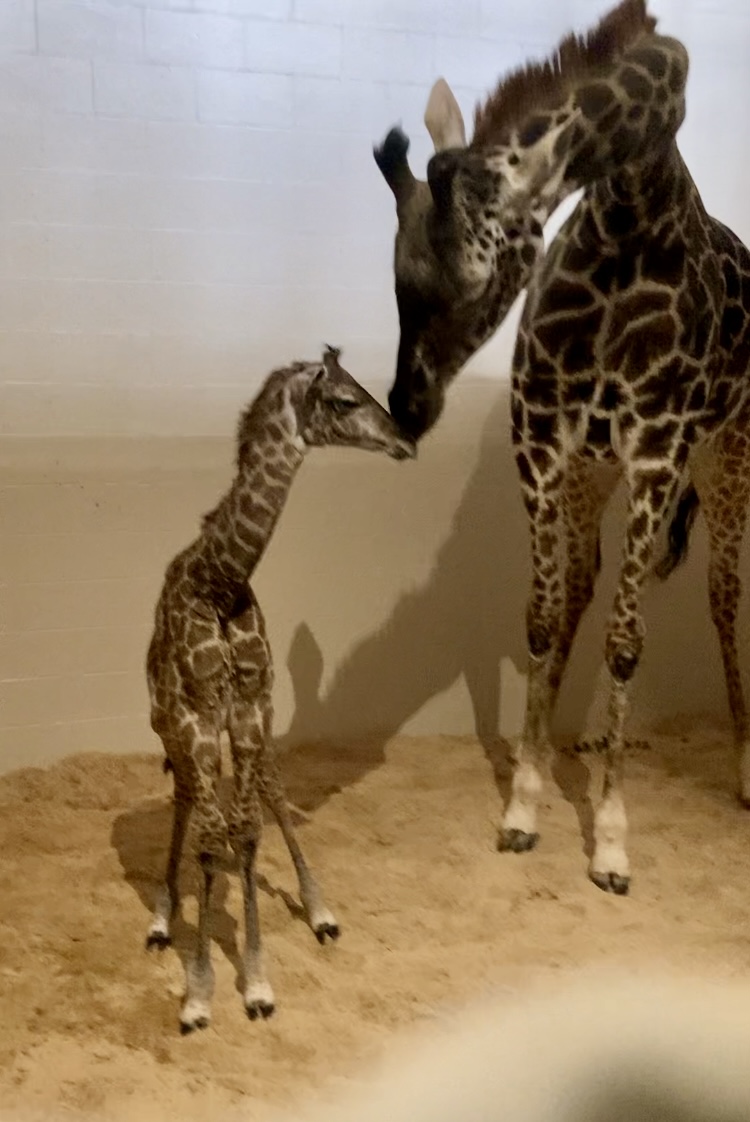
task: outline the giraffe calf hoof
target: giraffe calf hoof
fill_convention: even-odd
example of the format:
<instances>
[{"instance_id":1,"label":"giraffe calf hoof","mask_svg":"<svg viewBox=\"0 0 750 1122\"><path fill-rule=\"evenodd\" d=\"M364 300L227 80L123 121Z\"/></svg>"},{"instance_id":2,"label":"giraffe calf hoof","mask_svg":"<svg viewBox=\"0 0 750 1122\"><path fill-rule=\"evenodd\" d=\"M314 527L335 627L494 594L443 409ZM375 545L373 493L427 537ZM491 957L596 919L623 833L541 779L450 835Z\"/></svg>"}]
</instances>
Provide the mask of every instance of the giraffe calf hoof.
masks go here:
<instances>
[{"instance_id":1,"label":"giraffe calf hoof","mask_svg":"<svg viewBox=\"0 0 750 1122\"><path fill-rule=\"evenodd\" d=\"M247 1016L251 1021L255 1021L259 1018L265 1020L271 1017L275 1010L275 1003L272 988L267 980L259 980L247 986L244 995L244 1005Z\"/></svg>"},{"instance_id":2,"label":"giraffe calf hoof","mask_svg":"<svg viewBox=\"0 0 750 1122\"><path fill-rule=\"evenodd\" d=\"M603 891L622 896L629 895L630 878L613 873L598 872L592 871L590 874L590 878L595 885Z\"/></svg>"},{"instance_id":3,"label":"giraffe calf hoof","mask_svg":"<svg viewBox=\"0 0 750 1122\"><path fill-rule=\"evenodd\" d=\"M266 1020L274 1014L275 1010L275 1004L260 1000L256 1000L245 1003L246 1014L251 1021L255 1021L260 1018Z\"/></svg>"},{"instance_id":4,"label":"giraffe calf hoof","mask_svg":"<svg viewBox=\"0 0 750 1122\"><path fill-rule=\"evenodd\" d=\"M327 938L334 942L340 937L341 931L339 925L334 922L326 922L320 924L314 928L314 933L316 938L321 945L325 944Z\"/></svg>"},{"instance_id":5,"label":"giraffe calf hoof","mask_svg":"<svg viewBox=\"0 0 750 1122\"><path fill-rule=\"evenodd\" d=\"M197 999L189 999L185 1004L180 1016L180 1031L182 1035L187 1035L196 1030L206 1029L210 1023L210 1010L204 1001Z\"/></svg>"},{"instance_id":6,"label":"giraffe calf hoof","mask_svg":"<svg viewBox=\"0 0 750 1122\"><path fill-rule=\"evenodd\" d=\"M498 850L501 852L509 852L522 853L530 851L537 845L539 838L539 833L527 833L518 829L511 828L501 830L498 842Z\"/></svg>"}]
</instances>

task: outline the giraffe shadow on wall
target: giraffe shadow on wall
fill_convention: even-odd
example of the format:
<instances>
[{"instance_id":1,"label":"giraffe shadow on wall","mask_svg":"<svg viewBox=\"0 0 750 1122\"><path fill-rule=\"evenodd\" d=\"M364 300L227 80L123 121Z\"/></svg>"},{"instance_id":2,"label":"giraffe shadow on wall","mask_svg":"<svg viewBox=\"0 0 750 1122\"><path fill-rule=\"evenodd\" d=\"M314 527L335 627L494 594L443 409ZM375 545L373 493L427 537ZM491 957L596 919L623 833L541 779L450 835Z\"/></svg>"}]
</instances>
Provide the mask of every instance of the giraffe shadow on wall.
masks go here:
<instances>
[{"instance_id":1,"label":"giraffe shadow on wall","mask_svg":"<svg viewBox=\"0 0 750 1122\"><path fill-rule=\"evenodd\" d=\"M358 644L337 668L326 692L320 694L324 671L322 652L307 624L301 624L294 635L287 662L293 683L295 708L289 728L279 742L284 748L284 769L290 801L311 812L334 793L356 782L383 763L385 746L422 707L462 679L471 699L476 734L490 763L502 800L508 797L510 775L508 743L498 733L502 703L500 664L509 659L519 673L525 669L524 613L529 579L526 518L521 503L510 439L509 387L505 386L489 411L481 436L478 458L454 517L450 532L440 549L429 577L423 585L404 594L382 626ZM588 770L580 758L558 754L554 776L564 795L576 808L584 837L591 838L591 813L587 798ZM592 685L598 664L597 653L576 650L576 659L590 662L586 669Z\"/></svg>"}]
</instances>

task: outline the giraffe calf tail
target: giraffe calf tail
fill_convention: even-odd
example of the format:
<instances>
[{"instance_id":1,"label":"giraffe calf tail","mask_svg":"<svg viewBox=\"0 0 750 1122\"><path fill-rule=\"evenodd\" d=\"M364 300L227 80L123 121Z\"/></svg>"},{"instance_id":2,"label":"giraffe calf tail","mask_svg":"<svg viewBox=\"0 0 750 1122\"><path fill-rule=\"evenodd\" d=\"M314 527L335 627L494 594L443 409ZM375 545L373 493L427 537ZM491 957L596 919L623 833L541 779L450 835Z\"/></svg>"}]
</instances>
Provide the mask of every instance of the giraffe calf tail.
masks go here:
<instances>
[{"instance_id":1,"label":"giraffe calf tail","mask_svg":"<svg viewBox=\"0 0 750 1122\"><path fill-rule=\"evenodd\" d=\"M685 561L688 553L691 530L699 507L699 497L693 484L688 484L681 494L673 517L669 527L667 550L654 568L655 575L662 581L666 580L677 567Z\"/></svg>"}]
</instances>

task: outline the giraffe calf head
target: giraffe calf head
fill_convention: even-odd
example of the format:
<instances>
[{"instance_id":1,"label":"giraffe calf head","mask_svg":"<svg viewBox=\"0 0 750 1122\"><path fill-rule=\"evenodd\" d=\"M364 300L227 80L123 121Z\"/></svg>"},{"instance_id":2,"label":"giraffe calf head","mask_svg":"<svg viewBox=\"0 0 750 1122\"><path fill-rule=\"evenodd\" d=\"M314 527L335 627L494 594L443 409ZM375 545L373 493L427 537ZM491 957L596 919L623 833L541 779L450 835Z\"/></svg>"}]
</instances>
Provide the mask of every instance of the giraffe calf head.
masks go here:
<instances>
[{"instance_id":1,"label":"giraffe calf head","mask_svg":"<svg viewBox=\"0 0 750 1122\"><path fill-rule=\"evenodd\" d=\"M569 113L534 117L534 129L520 130L487 146L466 145L463 116L446 82L436 82L426 108L425 121L436 149L427 166L427 181L417 180L408 165L408 138L395 127L373 154L396 199L398 223L394 257L395 288L400 324L400 338L395 379L389 398L391 413L417 440L435 424L442 410L446 388L467 360L495 332L528 279L543 244L542 227L564 172L574 116Z\"/></svg>"},{"instance_id":2,"label":"giraffe calf head","mask_svg":"<svg viewBox=\"0 0 750 1122\"><path fill-rule=\"evenodd\" d=\"M383 452L398 461L416 456L416 446L412 438L403 431L395 420L338 362L340 350L327 347L321 362L312 369L312 375L298 409L300 435L307 447L336 445Z\"/></svg>"}]
</instances>

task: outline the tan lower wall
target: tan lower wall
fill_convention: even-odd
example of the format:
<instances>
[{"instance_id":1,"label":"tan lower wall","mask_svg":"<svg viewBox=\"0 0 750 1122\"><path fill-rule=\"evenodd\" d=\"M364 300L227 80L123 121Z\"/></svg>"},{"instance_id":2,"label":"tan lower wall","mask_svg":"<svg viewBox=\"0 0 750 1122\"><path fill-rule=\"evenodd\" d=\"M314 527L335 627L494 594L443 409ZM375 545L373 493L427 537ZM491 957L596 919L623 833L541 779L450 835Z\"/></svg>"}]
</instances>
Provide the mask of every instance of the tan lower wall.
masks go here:
<instances>
[{"instance_id":1,"label":"tan lower wall","mask_svg":"<svg viewBox=\"0 0 750 1122\"><path fill-rule=\"evenodd\" d=\"M516 734L523 714L524 608L528 578L527 535L509 443L507 389L487 381L467 381L454 389L444 421L414 463L396 464L371 454L311 452L293 489L287 509L255 581L275 649L277 730L288 742L323 736L344 740L376 732ZM166 562L194 535L200 514L211 506L231 477L233 450L230 432L225 439L9 439L0 445L0 492L2 627L0 634L0 769L42 764L76 751L142 751L156 745L148 726L143 663L154 603ZM708 616L705 588L706 536L699 520L689 565L646 595L647 649L634 692L634 727L694 714L726 715L716 640ZM561 732L580 730L600 715L602 634L618 551L619 495L607 517L604 545L605 564L599 594L582 628L558 715ZM747 650L748 606L741 617L742 648Z\"/></svg>"}]
</instances>

